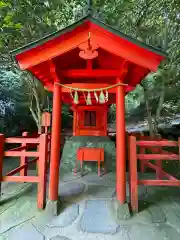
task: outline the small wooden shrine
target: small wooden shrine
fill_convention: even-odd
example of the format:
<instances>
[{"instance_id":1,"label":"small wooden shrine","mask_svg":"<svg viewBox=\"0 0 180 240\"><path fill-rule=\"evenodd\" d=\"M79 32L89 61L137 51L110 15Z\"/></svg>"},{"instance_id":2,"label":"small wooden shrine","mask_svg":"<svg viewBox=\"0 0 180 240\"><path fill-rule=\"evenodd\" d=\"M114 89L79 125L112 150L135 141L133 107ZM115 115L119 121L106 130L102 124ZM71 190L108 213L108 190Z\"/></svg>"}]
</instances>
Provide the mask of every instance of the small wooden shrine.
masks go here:
<instances>
[{"instance_id":1,"label":"small wooden shrine","mask_svg":"<svg viewBox=\"0 0 180 240\"><path fill-rule=\"evenodd\" d=\"M73 135L76 136L107 136L107 120L108 108L107 106L103 104L102 106L78 106L74 107L73 129Z\"/></svg>"},{"instance_id":2,"label":"small wooden shrine","mask_svg":"<svg viewBox=\"0 0 180 240\"><path fill-rule=\"evenodd\" d=\"M156 71L161 61L165 58L165 54L160 50L136 40L109 26L89 15L88 15L68 27L27 45L12 52L18 62L20 69L29 71L41 82L47 90L53 92L53 104L51 144L51 150L49 188L49 199L55 203L58 199L59 170L60 160L61 110L62 102L71 104L74 113L73 130L73 134L79 136L87 135L98 136L107 136L107 112L111 104L116 104L116 185L117 199L122 205L126 199L126 172L125 139L125 110L124 99L126 94L134 89L149 72Z\"/></svg>"}]
</instances>

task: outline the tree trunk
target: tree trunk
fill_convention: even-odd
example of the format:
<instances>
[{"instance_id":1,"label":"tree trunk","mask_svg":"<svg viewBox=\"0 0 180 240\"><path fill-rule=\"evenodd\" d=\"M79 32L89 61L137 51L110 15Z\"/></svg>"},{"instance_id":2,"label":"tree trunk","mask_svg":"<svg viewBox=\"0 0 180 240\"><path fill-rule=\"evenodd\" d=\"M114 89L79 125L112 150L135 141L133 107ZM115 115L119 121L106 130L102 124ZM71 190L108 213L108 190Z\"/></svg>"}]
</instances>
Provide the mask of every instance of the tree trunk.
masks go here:
<instances>
[{"instance_id":1,"label":"tree trunk","mask_svg":"<svg viewBox=\"0 0 180 240\"><path fill-rule=\"evenodd\" d=\"M150 136L153 137L155 133L154 132L153 120L150 106L149 105L149 99L146 97L145 98L146 108L147 114L148 124L149 126ZM146 96L146 95L145 93L144 96Z\"/></svg>"},{"instance_id":2,"label":"tree trunk","mask_svg":"<svg viewBox=\"0 0 180 240\"><path fill-rule=\"evenodd\" d=\"M154 137L155 133L154 131L153 120L152 116L151 109L149 102L148 89L147 91L144 85L145 84L140 85L143 87L144 93L144 98L146 106L147 116L149 128L149 132L151 137Z\"/></svg>"},{"instance_id":3,"label":"tree trunk","mask_svg":"<svg viewBox=\"0 0 180 240\"><path fill-rule=\"evenodd\" d=\"M30 95L30 104L29 108L32 115L35 121L37 126L38 132L39 134L41 131L41 120L43 109L44 103L42 98L43 98L39 92L38 86L35 81L38 81L34 79L35 78L31 76L29 83Z\"/></svg>"},{"instance_id":4,"label":"tree trunk","mask_svg":"<svg viewBox=\"0 0 180 240\"><path fill-rule=\"evenodd\" d=\"M159 100L158 105L156 112L155 120L154 122L157 133L159 131L157 130L161 114L161 113L163 106L165 94L165 85L163 80L162 82L161 91Z\"/></svg>"},{"instance_id":5,"label":"tree trunk","mask_svg":"<svg viewBox=\"0 0 180 240\"><path fill-rule=\"evenodd\" d=\"M39 117L32 107L31 103L29 108L32 115L36 123L37 128L38 130L38 134L41 130L41 122L39 121Z\"/></svg>"}]
</instances>

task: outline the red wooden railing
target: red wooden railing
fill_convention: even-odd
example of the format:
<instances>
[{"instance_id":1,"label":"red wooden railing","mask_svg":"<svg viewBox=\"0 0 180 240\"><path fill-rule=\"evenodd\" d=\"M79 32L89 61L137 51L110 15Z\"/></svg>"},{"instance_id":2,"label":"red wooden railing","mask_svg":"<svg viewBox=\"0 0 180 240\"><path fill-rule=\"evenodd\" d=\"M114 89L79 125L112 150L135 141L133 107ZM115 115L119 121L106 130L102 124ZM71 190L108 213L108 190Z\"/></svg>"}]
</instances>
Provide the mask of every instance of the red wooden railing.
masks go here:
<instances>
[{"instance_id":1,"label":"red wooden railing","mask_svg":"<svg viewBox=\"0 0 180 240\"><path fill-rule=\"evenodd\" d=\"M4 135L0 134L0 182L29 182L38 184L37 204L39 209L43 209L45 207L46 193L46 182L47 164L49 159L50 147L50 135L45 133L37 136L38 137L29 137L27 132L24 132L22 137L5 138ZM5 161L4 157L20 157L20 166L3 176L3 161ZM27 176L28 170L28 166L33 163L37 164L38 173L37 176ZM20 147L12 148L14 149L5 150L5 144L20 144ZM33 160L28 161L28 157L34 157ZM13 176L18 173L20 174L17 176Z\"/></svg>"},{"instance_id":2,"label":"red wooden railing","mask_svg":"<svg viewBox=\"0 0 180 240\"><path fill-rule=\"evenodd\" d=\"M130 135L133 136L134 136L139 140L156 141L162 140L164 139L160 136L162 135L157 135L153 137L147 136L145 136L140 133L134 133ZM145 154L145 153L147 149L153 153L158 153L156 154L164 153L168 153L168 152L163 150L162 147L146 147L141 146L140 145L139 150L141 154ZM141 163L140 164L141 172L144 173L148 165L148 160L143 160L139 162ZM161 174L160 170L156 169L156 178L159 179L162 177ZM158 160L157 162L156 160L156 165L162 168L162 161Z\"/></svg>"},{"instance_id":3,"label":"red wooden railing","mask_svg":"<svg viewBox=\"0 0 180 240\"><path fill-rule=\"evenodd\" d=\"M163 170L162 167L162 160L180 160L180 137L177 141L170 141L163 139L149 139L141 137L140 140L137 140L136 136L131 135L129 138L129 155L130 189L130 201L131 207L133 212L138 212L138 185L157 186L180 186L180 180L179 180ZM156 180L139 180L138 177L137 160L140 160L141 164L141 169L144 173L145 167L151 168L156 171ZM179 153L177 154L171 153L163 150L162 147L174 147L179 148ZM152 153L146 153L145 149L151 150ZM155 163L150 162L150 160L155 160ZM169 179L167 180L161 179L165 177ZM139 147L139 152L138 150Z\"/></svg>"}]
</instances>

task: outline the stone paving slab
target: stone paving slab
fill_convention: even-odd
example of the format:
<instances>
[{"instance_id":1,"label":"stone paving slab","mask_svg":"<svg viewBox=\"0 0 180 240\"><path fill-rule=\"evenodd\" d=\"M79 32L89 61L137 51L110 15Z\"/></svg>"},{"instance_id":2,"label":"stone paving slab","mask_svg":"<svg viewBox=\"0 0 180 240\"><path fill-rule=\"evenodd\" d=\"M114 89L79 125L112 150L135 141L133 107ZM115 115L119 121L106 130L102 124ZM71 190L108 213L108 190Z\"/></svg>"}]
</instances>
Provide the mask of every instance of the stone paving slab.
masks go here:
<instances>
[{"instance_id":1,"label":"stone paving slab","mask_svg":"<svg viewBox=\"0 0 180 240\"><path fill-rule=\"evenodd\" d=\"M68 182L70 183L66 183L62 185L60 183L59 189L59 193L61 198L64 198L76 196L81 194L81 192L82 194L85 188L85 184L82 182Z\"/></svg>"},{"instance_id":2,"label":"stone paving slab","mask_svg":"<svg viewBox=\"0 0 180 240\"><path fill-rule=\"evenodd\" d=\"M141 224L148 225L152 225L153 221L152 223L152 216L150 212L146 210L148 209L146 208L143 210L142 210L136 214L133 214L130 220L127 221L127 223L132 224Z\"/></svg>"},{"instance_id":3,"label":"stone paving slab","mask_svg":"<svg viewBox=\"0 0 180 240\"><path fill-rule=\"evenodd\" d=\"M73 224L67 228L61 228L63 229L55 228L49 228L47 232L46 230L45 237L46 235L46 240L50 240L53 237L58 236L56 235L63 236L64 236L70 239L71 240L130 240L128 236L128 228L127 230L126 226L120 226L118 233L113 235L109 234L90 233L84 232L77 229L77 223L75 223Z\"/></svg>"},{"instance_id":4,"label":"stone paving slab","mask_svg":"<svg viewBox=\"0 0 180 240\"><path fill-rule=\"evenodd\" d=\"M32 235L32 239L44 239L43 235L47 236L46 240L74 240L78 239L83 240L136 240L180 240L180 229L180 188L166 187L148 187L145 189L139 188L140 199L139 203L140 207L140 213L134 214L130 220L122 220L115 222L108 207L108 203L115 188L115 173L108 173L107 175L100 177L95 172L80 178L73 178L71 172L64 180L60 180L60 195L66 203L62 202L61 214L56 217L45 216L45 212L39 213L37 218L36 187L32 191L28 192L21 189L21 185L15 184L10 185L10 191L5 190L10 201L0 204L0 233L7 232L0 236L0 240L12 240L13 233L17 240L26 239ZM141 176L145 179L153 179L152 174L149 176ZM95 200L88 200L89 197L97 199ZM25 232L29 233L26 238ZM11 201L11 196L15 197ZM166 218L168 220L165 225ZM16 233L18 230L18 236ZM21 236L25 236L23 239ZM85 209L84 207L85 200Z\"/></svg>"},{"instance_id":5,"label":"stone paving slab","mask_svg":"<svg viewBox=\"0 0 180 240\"><path fill-rule=\"evenodd\" d=\"M15 198L11 198L5 199L0 201L0 217L2 213L6 211L12 206L16 204L17 198L18 197L13 197Z\"/></svg>"},{"instance_id":6,"label":"stone paving slab","mask_svg":"<svg viewBox=\"0 0 180 240\"><path fill-rule=\"evenodd\" d=\"M39 214L35 220L34 219L33 224L41 233L42 231L43 235L47 228L62 228L67 227L72 224L79 214L79 206L78 204L74 204L66 205L68 204L63 204L63 206L61 206L60 214L57 216L52 216L49 212L45 211Z\"/></svg>"},{"instance_id":7,"label":"stone paving slab","mask_svg":"<svg viewBox=\"0 0 180 240\"><path fill-rule=\"evenodd\" d=\"M112 198L113 196L113 194L115 190L113 187L104 186L100 185L89 185L87 190L86 192L89 196L90 194L92 198Z\"/></svg>"},{"instance_id":8,"label":"stone paving slab","mask_svg":"<svg viewBox=\"0 0 180 240\"><path fill-rule=\"evenodd\" d=\"M149 205L148 209L150 212L152 216L152 222L155 223L165 223L166 221L166 217L163 210L162 209L159 205L155 204L154 204L150 206Z\"/></svg>"},{"instance_id":9,"label":"stone paving slab","mask_svg":"<svg viewBox=\"0 0 180 240\"><path fill-rule=\"evenodd\" d=\"M23 196L31 189L31 185L28 183L17 183L17 186L15 183L11 183L6 182L2 183L2 194L0 198L0 215L5 211L7 211L11 206L15 205L17 200Z\"/></svg>"},{"instance_id":10,"label":"stone paving slab","mask_svg":"<svg viewBox=\"0 0 180 240\"><path fill-rule=\"evenodd\" d=\"M92 174L88 174L82 177L82 180L88 184L92 184L90 185L94 184L101 185L105 185L106 183L105 176L103 176L99 177L97 173L90 173Z\"/></svg>"},{"instance_id":11,"label":"stone paving slab","mask_svg":"<svg viewBox=\"0 0 180 240\"><path fill-rule=\"evenodd\" d=\"M169 198L177 208L177 210L178 208L180 212L180 194L177 196L169 196Z\"/></svg>"},{"instance_id":12,"label":"stone paving slab","mask_svg":"<svg viewBox=\"0 0 180 240\"><path fill-rule=\"evenodd\" d=\"M60 183L61 181L64 182L71 182L77 180L81 180L81 175L77 174L75 175L72 173L67 173L69 174L65 174L62 178L60 176Z\"/></svg>"},{"instance_id":13,"label":"stone paving slab","mask_svg":"<svg viewBox=\"0 0 180 240\"><path fill-rule=\"evenodd\" d=\"M55 236L49 239L52 240L71 240L71 239L64 236L56 235L58 236Z\"/></svg>"},{"instance_id":14,"label":"stone paving slab","mask_svg":"<svg viewBox=\"0 0 180 240\"><path fill-rule=\"evenodd\" d=\"M66 227L68 226L78 217L79 213L79 206L76 204L72 204L74 205L71 205L66 208L57 216L52 218L52 220L48 223L46 224L47 226L52 228L53 227Z\"/></svg>"},{"instance_id":15,"label":"stone paving slab","mask_svg":"<svg viewBox=\"0 0 180 240\"><path fill-rule=\"evenodd\" d=\"M119 228L119 225L114 222L110 214L107 201L101 200L87 200L85 204L85 208L82 217L79 222L79 226L80 230L85 232L92 233L111 234L116 234Z\"/></svg>"},{"instance_id":16,"label":"stone paving slab","mask_svg":"<svg viewBox=\"0 0 180 240\"><path fill-rule=\"evenodd\" d=\"M166 237L165 239L170 240L179 240L180 238L180 233L174 228L166 224L159 224L158 227L159 230L163 232Z\"/></svg>"},{"instance_id":17,"label":"stone paving slab","mask_svg":"<svg viewBox=\"0 0 180 240\"><path fill-rule=\"evenodd\" d=\"M8 210L7 210L0 215L0 234L1 234L18 225L33 218L37 212L37 208L36 197L34 196L25 196L27 197L22 197L18 199L14 205L9 207Z\"/></svg>"},{"instance_id":18,"label":"stone paving slab","mask_svg":"<svg viewBox=\"0 0 180 240\"><path fill-rule=\"evenodd\" d=\"M7 237L8 240L45 240L45 236L44 236L30 223L28 223L26 224L22 227L15 229L10 233Z\"/></svg>"},{"instance_id":19,"label":"stone paving slab","mask_svg":"<svg viewBox=\"0 0 180 240\"><path fill-rule=\"evenodd\" d=\"M5 197L11 197L11 196L16 194L22 191L25 187L29 185L28 183L23 183L7 182L2 182L1 187L1 199L3 199Z\"/></svg>"},{"instance_id":20,"label":"stone paving slab","mask_svg":"<svg viewBox=\"0 0 180 240\"><path fill-rule=\"evenodd\" d=\"M177 210L170 201L169 202L168 200L163 202L162 201L161 206L165 214L167 221L168 224L176 229L179 229L180 231L180 211Z\"/></svg>"},{"instance_id":21,"label":"stone paving slab","mask_svg":"<svg viewBox=\"0 0 180 240\"><path fill-rule=\"evenodd\" d=\"M138 224L133 224L129 233L129 236L131 240L141 240L139 239L146 240L178 240L180 239L180 235L178 234L176 230L173 229L167 225L163 225L163 227L162 227L158 225L157 226Z\"/></svg>"}]
</instances>

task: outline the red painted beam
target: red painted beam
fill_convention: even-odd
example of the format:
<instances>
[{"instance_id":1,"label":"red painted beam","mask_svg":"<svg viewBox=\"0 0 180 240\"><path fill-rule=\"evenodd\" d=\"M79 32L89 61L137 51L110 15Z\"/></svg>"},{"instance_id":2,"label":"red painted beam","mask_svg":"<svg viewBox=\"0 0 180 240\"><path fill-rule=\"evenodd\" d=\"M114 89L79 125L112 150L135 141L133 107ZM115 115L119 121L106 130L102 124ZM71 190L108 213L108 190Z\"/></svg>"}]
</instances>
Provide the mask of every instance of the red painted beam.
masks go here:
<instances>
[{"instance_id":1,"label":"red painted beam","mask_svg":"<svg viewBox=\"0 0 180 240\"><path fill-rule=\"evenodd\" d=\"M154 186L180 186L180 180L139 180L138 183L139 185Z\"/></svg>"},{"instance_id":2,"label":"red painted beam","mask_svg":"<svg viewBox=\"0 0 180 240\"><path fill-rule=\"evenodd\" d=\"M5 175L7 176L11 176L19 172L23 169L27 167L29 167L27 166L35 162L40 158L38 157L29 162L21 166L14 169Z\"/></svg>"},{"instance_id":3,"label":"red painted beam","mask_svg":"<svg viewBox=\"0 0 180 240\"><path fill-rule=\"evenodd\" d=\"M20 138L13 137L11 138L7 138L5 139L5 143L24 143L28 144L26 143L33 144L38 144L39 142L39 138L25 138L21 137L23 138L18 137Z\"/></svg>"},{"instance_id":4,"label":"red painted beam","mask_svg":"<svg viewBox=\"0 0 180 240\"><path fill-rule=\"evenodd\" d=\"M22 146L20 147L15 148L9 150L13 151L17 151L26 150L27 146Z\"/></svg>"},{"instance_id":5,"label":"red painted beam","mask_svg":"<svg viewBox=\"0 0 180 240\"><path fill-rule=\"evenodd\" d=\"M179 180L166 172L161 170L162 174L163 175L169 179L170 180L176 180L174 181Z\"/></svg>"},{"instance_id":6,"label":"red painted beam","mask_svg":"<svg viewBox=\"0 0 180 240\"><path fill-rule=\"evenodd\" d=\"M123 73L127 71L126 69L122 70L122 69L117 70L109 69L76 69L73 69L69 70L65 70L60 72L60 73L63 77L76 78L90 78L109 77L120 77L122 74Z\"/></svg>"},{"instance_id":7,"label":"red painted beam","mask_svg":"<svg viewBox=\"0 0 180 240\"><path fill-rule=\"evenodd\" d=\"M165 140L167 141L162 140L164 141L156 140L158 141L137 141L137 146L142 146L151 147L149 146L153 147L162 146L167 146L172 147L172 146L176 147L178 146L178 142L176 141L171 141Z\"/></svg>"},{"instance_id":8,"label":"red painted beam","mask_svg":"<svg viewBox=\"0 0 180 240\"><path fill-rule=\"evenodd\" d=\"M22 157L20 156L29 157L39 157L39 152L30 152L16 151L6 151L4 154L5 157Z\"/></svg>"},{"instance_id":9,"label":"red painted beam","mask_svg":"<svg viewBox=\"0 0 180 240\"><path fill-rule=\"evenodd\" d=\"M27 182L34 183L39 182L39 177L35 176L6 176L2 177L2 182Z\"/></svg>"},{"instance_id":10,"label":"red painted beam","mask_svg":"<svg viewBox=\"0 0 180 240\"><path fill-rule=\"evenodd\" d=\"M162 168L150 162L148 162L147 161L146 166L155 170L156 171L160 171L160 174L168 178L170 179L168 180L179 180L177 179L163 170Z\"/></svg>"},{"instance_id":11,"label":"red painted beam","mask_svg":"<svg viewBox=\"0 0 180 240\"><path fill-rule=\"evenodd\" d=\"M139 160L159 160L157 161L164 160L179 160L179 155L175 154L138 154L137 157Z\"/></svg>"},{"instance_id":12,"label":"red painted beam","mask_svg":"<svg viewBox=\"0 0 180 240\"><path fill-rule=\"evenodd\" d=\"M64 81L61 83L66 84L81 83L85 83L87 84L92 83L96 83L98 80L98 83L105 84L112 84L110 85L116 84L116 81L114 77L114 79L105 77L100 78L100 76L97 80L97 78L83 78L79 77L81 78L64 78Z\"/></svg>"}]
</instances>

